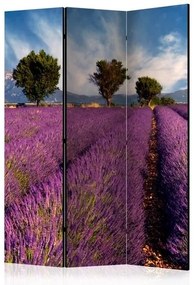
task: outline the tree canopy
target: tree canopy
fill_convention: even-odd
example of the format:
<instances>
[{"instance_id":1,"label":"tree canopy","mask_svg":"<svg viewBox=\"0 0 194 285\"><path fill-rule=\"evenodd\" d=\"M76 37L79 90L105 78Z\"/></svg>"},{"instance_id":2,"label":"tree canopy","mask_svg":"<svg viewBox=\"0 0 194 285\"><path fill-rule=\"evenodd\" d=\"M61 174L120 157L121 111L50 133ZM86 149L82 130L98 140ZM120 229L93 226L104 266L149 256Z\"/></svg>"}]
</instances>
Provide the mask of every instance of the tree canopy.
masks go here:
<instances>
[{"instance_id":1,"label":"tree canopy","mask_svg":"<svg viewBox=\"0 0 194 285\"><path fill-rule=\"evenodd\" d=\"M145 77L140 77L136 83L136 91L139 97L139 102L144 104L148 105L153 98L154 97L159 94L161 93L162 87L158 81L155 79L147 76Z\"/></svg>"},{"instance_id":2,"label":"tree canopy","mask_svg":"<svg viewBox=\"0 0 194 285\"><path fill-rule=\"evenodd\" d=\"M40 101L44 100L48 96L58 89L57 86L60 76L60 65L58 65L58 60L45 52L46 51L42 50L37 54L32 50L27 56L22 58L19 62L17 66L13 71L13 77L16 82L16 86L22 88L23 92L30 102L36 102L37 106L39 105Z\"/></svg>"},{"instance_id":3,"label":"tree canopy","mask_svg":"<svg viewBox=\"0 0 194 285\"><path fill-rule=\"evenodd\" d=\"M176 103L174 99L170 97L165 97L167 96L163 97L165 96L161 97L161 105L172 105Z\"/></svg>"},{"instance_id":4,"label":"tree canopy","mask_svg":"<svg viewBox=\"0 0 194 285\"><path fill-rule=\"evenodd\" d=\"M112 59L111 61L103 60L97 61L96 66L97 71L90 75L90 82L94 83L98 88L99 93L107 102L107 106L111 106L112 102L112 98L113 94L117 92L126 79L129 80L130 78L127 74L127 69L123 67L123 65L121 61L117 61L116 59Z\"/></svg>"},{"instance_id":5,"label":"tree canopy","mask_svg":"<svg viewBox=\"0 0 194 285\"><path fill-rule=\"evenodd\" d=\"M153 109L155 106L160 105L164 106L171 105L175 104L176 103L174 99L170 97L165 96L161 97L155 96L155 98L154 96L150 102L149 106Z\"/></svg>"}]
</instances>

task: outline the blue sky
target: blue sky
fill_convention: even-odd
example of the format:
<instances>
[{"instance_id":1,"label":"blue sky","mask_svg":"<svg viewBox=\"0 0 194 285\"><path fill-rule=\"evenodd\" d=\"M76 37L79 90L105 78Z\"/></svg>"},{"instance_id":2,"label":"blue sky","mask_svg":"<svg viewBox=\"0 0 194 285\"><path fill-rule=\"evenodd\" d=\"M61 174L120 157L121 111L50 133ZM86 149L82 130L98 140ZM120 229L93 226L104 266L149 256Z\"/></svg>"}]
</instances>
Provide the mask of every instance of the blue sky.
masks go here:
<instances>
[{"instance_id":1,"label":"blue sky","mask_svg":"<svg viewBox=\"0 0 194 285\"><path fill-rule=\"evenodd\" d=\"M182 89L187 88L187 18L187 5L178 5L180 6L175 6L137 11L132 11L128 13L127 21L128 45L128 66L130 74L132 78L129 82L129 92L133 92L133 87L138 77L147 75L155 78L163 85L163 92L170 92Z\"/></svg>"},{"instance_id":2,"label":"blue sky","mask_svg":"<svg viewBox=\"0 0 194 285\"><path fill-rule=\"evenodd\" d=\"M5 70L9 71L13 70L16 66L21 58L25 56L32 50L39 52L39 50L44 49L48 53L52 55L57 58L60 65L62 65L62 8L56 8L54 9L50 9L32 10L8 12L5 13ZM60 77L59 85L60 89L62 86L62 80Z\"/></svg>"},{"instance_id":3,"label":"blue sky","mask_svg":"<svg viewBox=\"0 0 194 285\"><path fill-rule=\"evenodd\" d=\"M155 78L163 85L163 92L171 92L180 89L187 88L187 5L181 5L164 8L159 8L136 11L131 11L127 13L123 11L109 11L101 10L68 8L67 19L67 86L69 91L79 94L94 95L98 94L98 88L90 83L88 79L90 74L94 72L96 68L96 61L102 59L110 60L114 58L122 61L124 65L128 67L128 72L132 78L128 82L128 94L135 94L135 83L138 77L147 75ZM60 64L62 64L62 9L57 8L55 9L29 10L27 11L7 12L5 18L5 69L8 70L15 68L20 59L25 56L32 50L38 51L42 49L58 58ZM126 15L127 17L127 30L128 34L127 57L126 63L126 43L125 39L126 29ZM126 88L125 83L117 93L125 93ZM61 89L62 81L60 78L59 86Z\"/></svg>"},{"instance_id":4,"label":"blue sky","mask_svg":"<svg viewBox=\"0 0 194 285\"><path fill-rule=\"evenodd\" d=\"M125 67L126 53L126 12L122 11L112 11L69 8L67 12L67 89L72 92L80 94L93 95L98 94L98 88L89 82L89 75L95 71L97 61L103 59L111 60L111 59L115 58L122 61ZM125 92L124 85L120 91Z\"/></svg>"},{"instance_id":5,"label":"blue sky","mask_svg":"<svg viewBox=\"0 0 194 285\"><path fill-rule=\"evenodd\" d=\"M122 12L84 9L68 8L68 30L67 37L68 41L67 60L68 79L67 84L68 90L80 94L93 95L98 93L97 87L88 82L88 75L94 72L96 67L96 61L100 59L110 59L115 58L122 61L128 67L128 71L132 78L128 83L128 94L135 94L135 83L138 77L147 75L155 78L163 85L163 92L172 92L181 89L187 88L187 5L180 5L170 7L150 9L137 11L131 11L127 13L127 31L128 35L127 56L127 64L126 59L125 33L126 31L126 13ZM125 93L126 86L124 84L117 93Z\"/></svg>"}]
</instances>

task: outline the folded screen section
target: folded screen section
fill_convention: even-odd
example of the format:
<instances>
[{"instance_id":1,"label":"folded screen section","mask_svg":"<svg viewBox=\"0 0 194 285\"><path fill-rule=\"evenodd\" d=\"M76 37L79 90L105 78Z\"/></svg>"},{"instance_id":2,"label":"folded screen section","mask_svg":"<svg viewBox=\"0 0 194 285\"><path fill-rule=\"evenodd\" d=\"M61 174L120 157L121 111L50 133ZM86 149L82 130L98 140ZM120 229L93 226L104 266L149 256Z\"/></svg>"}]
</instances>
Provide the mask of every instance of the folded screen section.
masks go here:
<instances>
[{"instance_id":1,"label":"folded screen section","mask_svg":"<svg viewBox=\"0 0 194 285\"><path fill-rule=\"evenodd\" d=\"M127 12L127 57L129 72L131 78L128 85L127 124L127 226L127 263L176 269L188 269L189 265L188 239L189 227L188 220L189 216L188 207L188 119L188 78L187 74L188 68L188 4L168 7Z\"/></svg>"},{"instance_id":2,"label":"folded screen section","mask_svg":"<svg viewBox=\"0 0 194 285\"><path fill-rule=\"evenodd\" d=\"M188 29L189 8L188 4L168 7L126 12L70 8L62 8L9 12L5 13L5 262L12 263L71 267L122 264L132 264L177 269L189 269L188 237L189 233L188 190ZM63 98L63 88L65 92L65 105Z\"/></svg>"},{"instance_id":3,"label":"folded screen section","mask_svg":"<svg viewBox=\"0 0 194 285\"><path fill-rule=\"evenodd\" d=\"M5 123L5 262L14 263L54 266L63 266L63 164L63 147L62 134L63 130L62 115L63 110L62 81L62 62L63 30L62 26L63 20L63 8L34 10L11 12L6 12L5 17Z\"/></svg>"},{"instance_id":4,"label":"folded screen section","mask_svg":"<svg viewBox=\"0 0 194 285\"><path fill-rule=\"evenodd\" d=\"M67 114L66 118L67 136L67 254L67 267L103 265L126 264L126 145L126 112L125 105L126 101L125 75L126 12L67 8L67 25L66 34L67 60L66 64L67 70Z\"/></svg>"}]
</instances>

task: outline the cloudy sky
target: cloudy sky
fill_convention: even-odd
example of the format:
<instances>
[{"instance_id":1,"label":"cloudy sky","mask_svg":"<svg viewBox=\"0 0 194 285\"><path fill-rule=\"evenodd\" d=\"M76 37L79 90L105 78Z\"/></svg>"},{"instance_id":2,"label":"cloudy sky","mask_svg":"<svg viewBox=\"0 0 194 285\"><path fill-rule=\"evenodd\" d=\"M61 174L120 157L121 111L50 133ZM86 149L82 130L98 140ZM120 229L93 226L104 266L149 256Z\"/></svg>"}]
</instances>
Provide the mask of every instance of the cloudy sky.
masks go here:
<instances>
[{"instance_id":1,"label":"cloudy sky","mask_svg":"<svg viewBox=\"0 0 194 285\"><path fill-rule=\"evenodd\" d=\"M67 90L78 94L93 95L99 94L96 86L89 82L89 75L96 71L96 63L98 60L105 59L110 60L114 58L123 62L124 66L126 66L126 12L98 10L83 9L69 8L67 11ZM123 93L125 93L125 85L119 90Z\"/></svg>"},{"instance_id":2,"label":"cloudy sky","mask_svg":"<svg viewBox=\"0 0 194 285\"><path fill-rule=\"evenodd\" d=\"M84 9L68 8L67 14L67 86L69 91L79 94L94 95L98 94L98 88L88 81L89 75L94 72L96 68L96 61L103 59L110 60L114 58L122 61L124 66L127 66L129 75L132 77L128 82L128 94L135 94L135 83L138 77L147 75L155 78L163 85L163 92L170 92L182 89L187 88L187 5L164 8L149 9L147 10L126 12ZM7 12L5 18L5 68L8 72L15 68L20 59L25 56L33 49L37 52L41 49L58 58L59 64L62 64L62 9L52 9L34 10L15 12ZM126 87L124 84L117 93L125 93ZM126 31L128 35L127 48L125 39ZM59 87L62 88L62 80L60 78Z\"/></svg>"},{"instance_id":3,"label":"cloudy sky","mask_svg":"<svg viewBox=\"0 0 194 285\"><path fill-rule=\"evenodd\" d=\"M127 26L126 23L126 13L122 12L79 9L68 9L67 20L68 24L67 33L67 60L68 80L67 82L68 90L80 94L93 95L98 93L97 87L88 82L88 75L94 72L96 67L96 61L102 59L110 59L115 58L122 61L128 69L131 79L128 83L128 94L135 94L135 83L139 77L148 75L157 79L163 85L163 92L170 92L187 88L187 5L182 5L165 8L160 8L137 11L132 11L127 13ZM126 61L126 46L125 37L126 29L128 34L127 51L127 64ZM124 84L117 93L125 93L126 86Z\"/></svg>"},{"instance_id":4,"label":"cloudy sky","mask_svg":"<svg viewBox=\"0 0 194 285\"><path fill-rule=\"evenodd\" d=\"M5 17L5 71L12 71L16 66L21 58L27 55L30 51L35 50L35 52L39 52L42 49L56 58L58 58L58 62L62 67L62 9L58 8L54 9L32 10L26 11L6 12ZM62 88L62 78L60 78L59 87Z\"/></svg>"}]
</instances>

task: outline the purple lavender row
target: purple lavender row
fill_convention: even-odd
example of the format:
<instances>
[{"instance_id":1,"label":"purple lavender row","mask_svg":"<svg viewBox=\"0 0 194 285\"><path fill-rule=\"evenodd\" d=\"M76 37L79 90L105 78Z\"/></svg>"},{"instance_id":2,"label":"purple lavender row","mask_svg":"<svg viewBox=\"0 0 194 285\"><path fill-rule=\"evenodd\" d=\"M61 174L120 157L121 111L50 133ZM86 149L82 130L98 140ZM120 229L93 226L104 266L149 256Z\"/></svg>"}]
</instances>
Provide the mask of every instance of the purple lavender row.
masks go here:
<instances>
[{"instance_id":1,"label":"purple lavender row","mask_svg":"<svg viewBox=\"0 0 194 285\"><path fill-rule=\"evenodd\" d=\"M55 128L58 124L62 133L62 107L57 106L55 107L47 107L49 108L41 107L26 108L10 109L5 109L5 143L7 144L22 138L30 138L41 134L43 129Z\"/></svg>"},{"instance_id":2,"label":"purple lavender row","mask_svg":"<svg viewBox=\"0 0 194 285\"><path fill-rule=\"evenodd\" d=\"M144 186L145 178L147 174L147 161L146 161L149 151L149 142L151 131L151 125L153 113L150 108L144 108L140 109L136 109L136 112L128 119L127 124L128 137L127 146L127 226L128 230L127 241L127 263L130 264L143 265L145 257L143 252L143 248L145 245L145 220L144 199L145 195L144 190Z\"/></svg>"},{"instance_id":3,"label":"purple lavender row","mask_svg":"<svg viewBox=\"0 0 194 285\"><path fill-rule=\"evenodd\" d=\"M62 110L58 108L57 117L56 114L56 108L49 108L47 113L42 108L38 109L27 108L24 110L6 110L6 130L10 140L5 145L5 200L6 206L15 201L22 195L27 194L30 187L38 183L43 181L54 172L62 165ZM36 119L31 123L33 113L36 115ZM37 132L33 132L33 124L36 125ZM24 121L24 114L26 118Z\"/></svg>"},{"instance_id":4,"label":"purple lavender row","mask_svg":"<svg viewBox=\"0 0 194 285\"><path fill-rule=\"evenodd\" d=\"M63 254L62 225L62 174L60 170L57 173L52 175L47 181L36 186L31 186L27 196L23 197L18 201L11 204L5 211L5 262L40 265L57 266L62 266Z\"/></svg>"},{"instance_id":5,"label":"purple lavender row","mask_svg":"<svg viewBox=\"0 0 194 285\"><path fill-rule=\"evenodd\" d=\"M187 131L187 121L184 119L171 109L164 107L158 107L154 109L157 123L158 135L159 172L159 193L165 205L164 210L163 226L164 236L162 243L163 248L168 252L170 258L183 268L187 270L188 264L188 166L187 155L188 149L187 142L188 138Z\"/></svg>"},{"instance_id":6,"label":"purple lavender row","mask_svg":"<svg viewBox=\"0 0 194 285\"><path fill-rule=\"evenodd\" d=\"M32 108L10 109L6 110L5 164L5 262L11 262L33 264L56 266L62 266L62 196L62 176L61 172L62 164L62 107L53 107L51 108Z\"/></svg>"},{"instance_id":7,"label":"purple lavender row","mask_svg":"<svg viewBox=\"0 0 194 285\"><path fill-rule=\"evenodd\" d=\"M126 112L125 108L99 108L95 109L87 108L72 108L68 109L67 118L67 160L70 161L74 159L78 155L84 152L101 137L106 137L108 132L115 128L119 124L123 125L123 128L125 128ZM129 116L134 112L130 109Z\"/></svg>"},{"instance_id":8,"label":"purple lavender row","mask_svg":"<svg viewBox=\"0 0 194 285\"><path fill-rule=\"evenodd\" d=\"M126 263L125 243L126 233L125 229L126 225L126 155L125 132L125 124L118 126L116 131L109 132L106 137L97 141L84 155L80 155L70 166L68 170L68 266L74 266L98 265L107 264L121 264ZM146 170L146 158L149 148L149 139L151 128L152 111L149 109L136 109L136 111L128 120L128 129L129 133L128 148L128 153L129 157L128 164L128 245L128 264L142 264L144 259L143 250L145 243L144 220L145 218L143 206L144 196L144 177ZM142 132L142 122L146 123Z\"/></svg>"},{"instance_id":9,"label":"purple lavender row","mask_svg":"<svg viewBox=\"0 0 194 285\"><path fill-rule=\"evenodd\" d=\"M188 105L186 104L181 104L179 105L178 104L170 106L170 108L177 112L177 113L185 119L188 120Z\"/></svg>"},{"instance_id":10,"label":"purple lavender row","mask_svg":"<svg viewBox=\"0 0 194 285\"><path fill-rule=\"evenodd\" d=\"M96 143L91 146L85 154L79 156L70 164L67 174L68 200L68 206L67 210L68 214L67 221L68 226L67 233L67 245L68 251L67 258L69 267L82 266L103 265L122 264L126 264L126 233L125 229L126 209L126 202L125 198L126 194L126 172L125 129L124 125L119 127L115 126L116 130L108 133L105 138L100 138ZM92 117L93 109L90 114Z\"/></svg>"}]
</instances>

